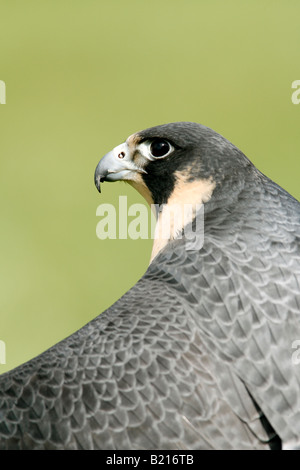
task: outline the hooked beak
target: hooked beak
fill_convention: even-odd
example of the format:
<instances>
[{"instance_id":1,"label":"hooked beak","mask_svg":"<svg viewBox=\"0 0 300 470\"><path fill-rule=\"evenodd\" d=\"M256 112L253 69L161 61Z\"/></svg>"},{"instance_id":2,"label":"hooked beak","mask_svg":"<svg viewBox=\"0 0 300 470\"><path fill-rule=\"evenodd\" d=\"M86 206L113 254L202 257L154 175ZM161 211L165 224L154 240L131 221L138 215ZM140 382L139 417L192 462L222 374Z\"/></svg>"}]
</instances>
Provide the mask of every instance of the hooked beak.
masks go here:
<instances>
[{"instance_id":1,"label":"hooked beak","mask_svg":"<svg viewBox=\"0 0 300 470\"><path fill-rule=\"evenodd\" d=\"M136 173L146 173L146 171L136 165L132 160L131 154L127 143L125 142L106 154L99 162L97 166L95 171L94 180L97 190L101 192L100 184L105 181L112 182L112 181L125 180L129 181L134 179Z\"/></svg>"}]
</instances>

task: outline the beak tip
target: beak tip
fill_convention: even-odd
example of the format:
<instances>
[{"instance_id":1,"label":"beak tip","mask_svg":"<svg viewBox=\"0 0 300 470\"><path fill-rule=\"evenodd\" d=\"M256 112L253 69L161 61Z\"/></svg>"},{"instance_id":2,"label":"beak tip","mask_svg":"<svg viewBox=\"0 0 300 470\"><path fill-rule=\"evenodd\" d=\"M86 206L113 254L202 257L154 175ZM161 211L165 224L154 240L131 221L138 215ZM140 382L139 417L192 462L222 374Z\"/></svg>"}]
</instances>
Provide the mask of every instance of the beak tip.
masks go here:
<instances>
[{"instance_id":1,"label":"beak tip","mask_svg":"<svg viewBox=\"0 0 300 470\"><path fill-rule=\"evenodd\" d=\"M100 187L101 181L101 176L96 174L95 172L94 181L95 185L99 193L101 193L101 185Z\"/></svg>"}]
</instances>

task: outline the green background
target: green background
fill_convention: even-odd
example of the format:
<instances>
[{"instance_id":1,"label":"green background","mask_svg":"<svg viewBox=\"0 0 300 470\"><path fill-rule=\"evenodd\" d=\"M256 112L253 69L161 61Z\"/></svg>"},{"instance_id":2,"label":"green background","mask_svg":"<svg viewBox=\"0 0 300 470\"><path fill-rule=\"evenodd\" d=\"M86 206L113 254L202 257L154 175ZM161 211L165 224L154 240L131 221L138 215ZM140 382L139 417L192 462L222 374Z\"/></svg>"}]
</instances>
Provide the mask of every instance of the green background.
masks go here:
<instances>
[{"instance_id":1,"label":"green background","mask_svg":"<svg viewBox=\"0 0 300 470\"><path fill-rule=\"evenodd\" d=\"M183 0L109 0L0 1L0 79L6 82L8 103L0 106L0 187L1 220L0 241L1 250L0 271L0 339L6 343L7 364L0 366L1 373L27 360L73 332L105 309L134 284L147 268L151 249L151 240L99 240L96 236L96 206L107 201L117 205L119 195L128 195L130 202L142 202L141 197L125 183L104 184L101 196L97 193L93 181L94 170L99 159L135 131L166 122L186 120L199 122L213 128L237 145L262 171L298 198L300 194L299 178L300 160L300 105L293 105L291 83L300 78L300 6L299 1Z\"/></svg>"}]
</instances>

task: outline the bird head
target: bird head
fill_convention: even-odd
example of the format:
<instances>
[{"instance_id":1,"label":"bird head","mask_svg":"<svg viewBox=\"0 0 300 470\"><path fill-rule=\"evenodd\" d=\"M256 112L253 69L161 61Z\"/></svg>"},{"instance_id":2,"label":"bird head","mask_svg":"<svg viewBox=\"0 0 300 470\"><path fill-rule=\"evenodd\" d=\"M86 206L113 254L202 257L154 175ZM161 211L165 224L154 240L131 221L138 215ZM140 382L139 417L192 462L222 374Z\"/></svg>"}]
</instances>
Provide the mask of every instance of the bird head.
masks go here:
<instances>
[{"instance_id":1,"label":"bird head","mask_svg":"<svg viewBox=\"0 0 300 470\"><path fill-rule=\"evenodd\" d=\"M225 200L232 199L240 192L245 180L245 176L249 169L254 167L244 154L227 140L211 129L199 124L190 122L177 122L153 127L136 133L128 137L126 141L116 147L102 158L96 167L95 176L95 184L99 192L101 183L105 181L109 182L123 180L129 183L145 198L149 205L175 207L187 205L193 205L194 209L191 213L190 222L195 215L197 206L213 202L213 206L223 205ZM176 228L176 234L184 228L179 221Z\"/></svg>"},{"instance_id":2,"label":"bird head","mask_svg":"<svg viewBox=\"0 0 300 470\"><path fill-rule=\"evenodd\" d=\"M137 189L145 198L149 204L167 204L174 195L179 192L182 199L192 190L193 200L197 199L206 202L211 198L215 188L219 189L222 183L234 183L240 180L240 174L252 164L236 147L223 137L211 129L199 124L190 122L175 122L154 127L138 132L128 137L126 141L116 147L102 158L98 164L95 173L95 185L100 193L100 182L124 180Z\"/></svg>"}]
</instances>

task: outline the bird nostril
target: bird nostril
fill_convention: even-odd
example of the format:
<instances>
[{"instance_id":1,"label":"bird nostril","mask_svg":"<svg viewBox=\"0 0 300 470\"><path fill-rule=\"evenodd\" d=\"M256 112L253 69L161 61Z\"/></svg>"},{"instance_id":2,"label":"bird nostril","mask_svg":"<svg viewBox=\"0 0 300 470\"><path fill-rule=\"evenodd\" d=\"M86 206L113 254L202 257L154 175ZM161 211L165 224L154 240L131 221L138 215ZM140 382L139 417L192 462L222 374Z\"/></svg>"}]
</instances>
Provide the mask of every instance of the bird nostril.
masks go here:
<instances>
[{"instance_id":1,"label":"bird nostril","mask_svg":"<svg viewBox=\"0 0 300 470\"><path fill-rule=\"evenodd\" d=\"M119 159L123 159L125 156L125 151L124 153L123 151L119 153L118 156Z\"/></svg>"}]
</instances>

